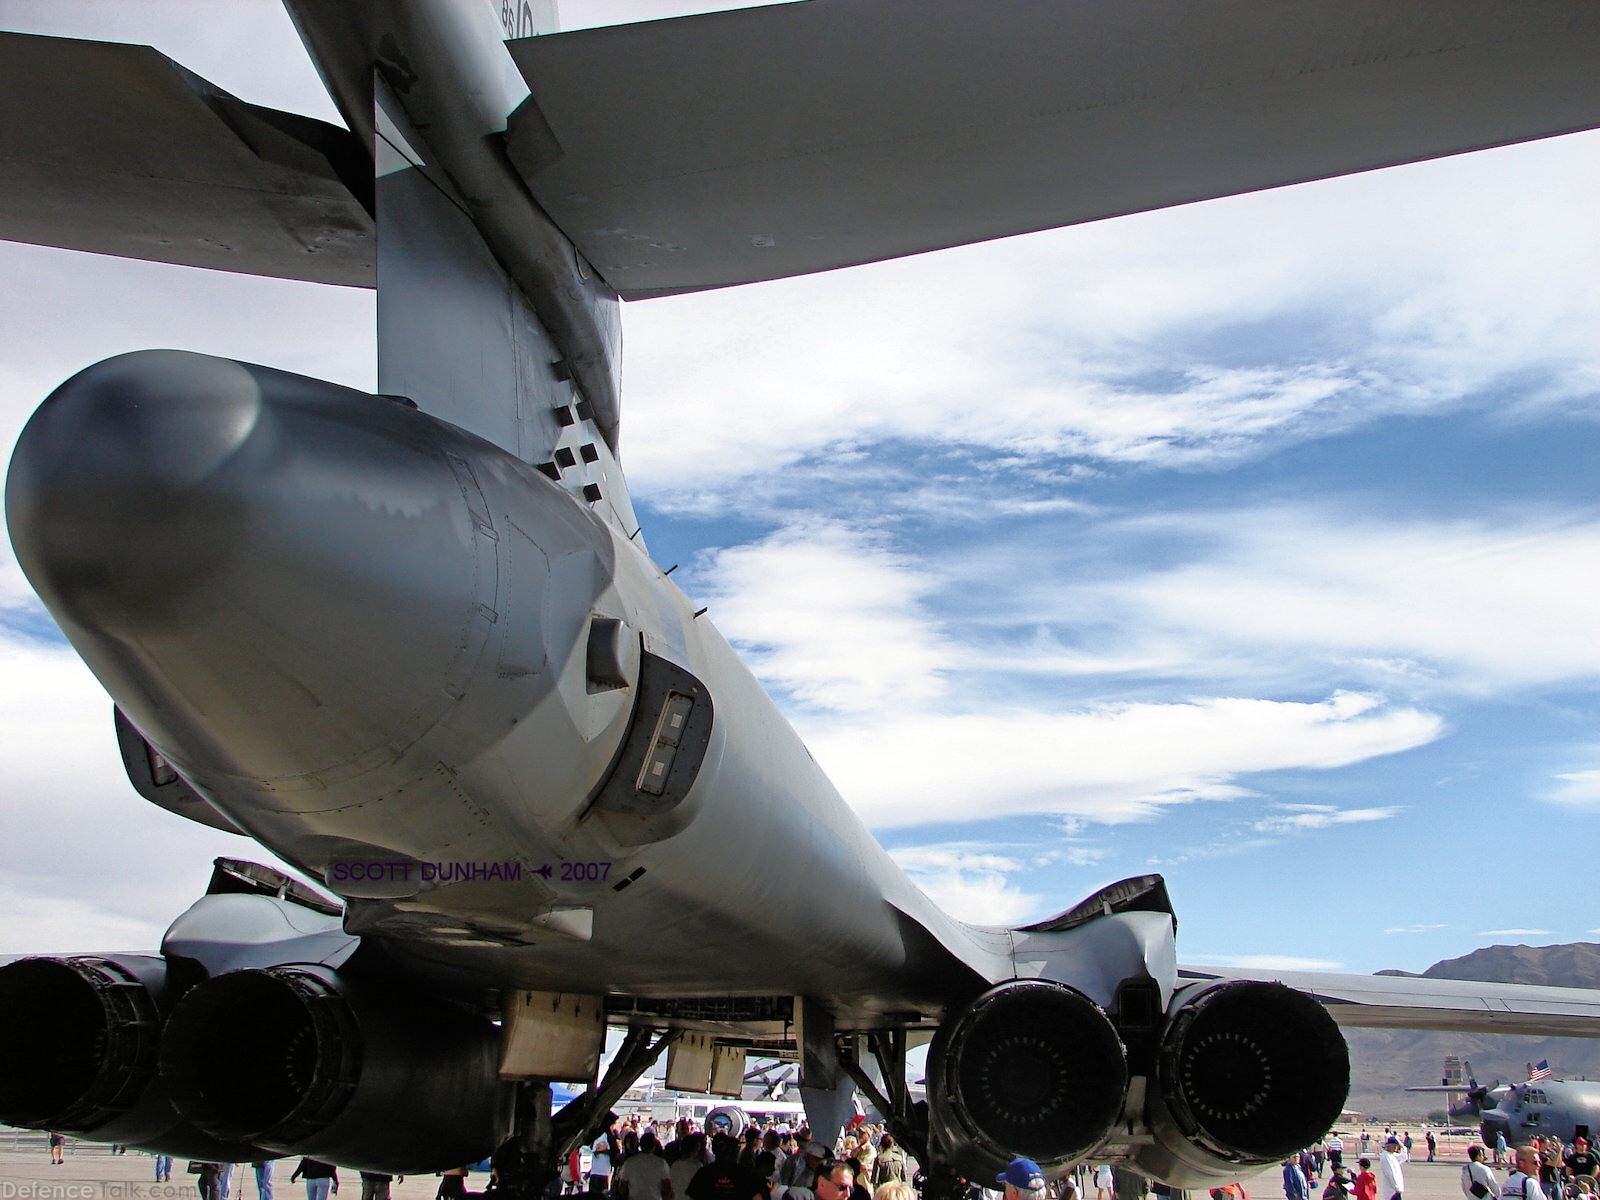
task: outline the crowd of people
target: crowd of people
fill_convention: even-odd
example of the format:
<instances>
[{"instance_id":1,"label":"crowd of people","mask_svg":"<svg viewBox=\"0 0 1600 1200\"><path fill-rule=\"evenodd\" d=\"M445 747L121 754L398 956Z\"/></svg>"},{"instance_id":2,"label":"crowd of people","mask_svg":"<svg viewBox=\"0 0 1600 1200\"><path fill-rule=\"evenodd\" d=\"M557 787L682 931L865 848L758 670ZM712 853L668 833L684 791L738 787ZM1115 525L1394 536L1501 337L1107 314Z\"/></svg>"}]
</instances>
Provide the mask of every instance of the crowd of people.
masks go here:
<instances>
[{"instance_id":1,"label":"crowd of people","mask_svg":"<svg viewBox=\"0 0 1600 1200\"><path fill-rule=\"evenodd\" d=\"M569 1156L563 1183L566 1194L582 1192L615 1200L818 1200L915 1200L910 1184L915 1165L891 1135L875 1126L859 1122L839 1135L832 1146L815 1139L807 1127L749 1125L738 1138L724 1130L705 1131L685 1117L663 1130L646 1118L632 1117L604 1132L592 1146L586 1169L577 1150Z\"/></svg>"},{"instance_id":2,"label":"crowd of people","mask_svg":"<svg viewBox=\"0 0 1600 1200\"><path fill-rule=\"evenodd\" d=\"M1555 1136L1535 1137L1530 1144L1509 1151L1502 1135L1492 1152L1482 1144L1470 1146L1459 1182L1465 1200L1590 1200L1600 1195L1597 1173L1600 1161L1583 1136L1566 1145ZM1282 1184L1285 1200L1315 1200L1324 1164L1330 1173L1319 1200L1405 1200L1405 1165L1411 1162L1414 1143L1410 1134L1386 1130L1379 1152L1369 1156L1370 1135L1361 1134L1361 1154L1352 1170L1343 1165L1343 1140L1335 1133L1324 1146L1303 1151L1282 1164ZM1431 1130L1425 1133L1427 1162L1437 1161L1438 1142ZM1504 1179L1496 1175L1495 1167L1511 1167Z\"/></svg>"},{"instance_id":3,"label":"crowd of people","mask_svg":"<svg viewBox=\"0 0 1600 1200\"><path fill-rule=\"evenodd\" d=\"M687 1118L660 1127L648 1117L634 1116L607 1129L584 1154L573 1150L550 1194L593 1200L918 1200L919 1166L884 1128L856 1120L830 1145L814 1138L807 1126L750 1125L737 1138L724 1127L706 1131ZM1338 1132L1281 1164L1284 1200L1405 1200L1405 1167L1425 1146L1426 1162L1437 1161L1438 1141L1432 1129L1425 1129L1419 1143L1408 1131L1386 1130L1376 1151L1372 1134L1363 1131L1354 1142L1355 1162L1347 1165L1345 1140ZM1473 1145L1459 1177L1464 1200L1600 1200L1600 1158L1581 1135L1570 1144L1548 1135L1511 1149L1501 1136L1493 1147ZM1019 1158L995 1182L978 1181L983 1187L1004 1192L1007 1200L1084 1200L1091 1185L1097 1200L1116 1200L1111 1166L1086 1164L1059 1180L1047 1181L1035 1163ZM230 1163L189 1162L201 1200L246 1200L243 1174ZM304 1157L288 1179L305 1182L307 1200L330 1200L339 1190L338 1171L332 1164ZM468 1190L469 1166L442 1172L435 1200L467 1200L482 1193ZM390 1200L393 1176L361 1171L361 1200ZM253 1162L255 1200L273 1200L273 1161ZM1211 1200L1249 1200L1241 1182L1211 1190ZM65 1137L52 1133L48 1143L53 1164L64 1161ZM156 1181L171 1180L172 1159L156 1155ZM1177 1195L1158 1184L1151 1188L1156 1194Z\"/></svg>"}]
</instances>

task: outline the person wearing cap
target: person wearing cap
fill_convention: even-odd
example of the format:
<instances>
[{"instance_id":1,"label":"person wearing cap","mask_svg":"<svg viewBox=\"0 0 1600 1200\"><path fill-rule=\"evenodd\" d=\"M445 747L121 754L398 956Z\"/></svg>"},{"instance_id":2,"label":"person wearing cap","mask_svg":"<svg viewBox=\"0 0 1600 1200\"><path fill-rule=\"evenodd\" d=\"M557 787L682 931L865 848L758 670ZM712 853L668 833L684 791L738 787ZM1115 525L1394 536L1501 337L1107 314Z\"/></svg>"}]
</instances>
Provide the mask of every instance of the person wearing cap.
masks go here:
<instances>
[{"instance_id":1,"label":"person wearing cap","mask_svg":"<svg viewBox=\"0 0 1600 1200\"><path fill-rule=\"evenodd\" d=\"M1004 1200L1039 1200L1045 1195L1046 1185L1043 1173L1036 1163L1029 1159L1019 1157L1012 1160L1006 1170L996 1177L996 1182L1004 1185Z\"/></svg>"},{"instance_id":2,"label":"person wearing cap","mask_svg":"<svg viewBox=\"0 0 1600 1200\"><path fill-rule=\"evenodd\" d=\"M1591 1180L1591 1190L1600 1165L1600 1160L1591 1150L1585 1137L1576 1137L1573 1142L1571 1150L1565 1156L1564 1163L1569 1177L1574 1180L1584 1176Z\"/></svg>"},{"instance_id":3,"label":"person wearing cap","mask_svg":"<svg viewBox=\"0 0 1600 1200\"><path fill-rule=\"evenodd\" d=\"M787 1187L810 1188L818 1170L831 1156L829 1148L819 1141L811 1140L804 1145L802 1153L786 1158L780 1168L778 1182Z\"/></svg>"},{"instance_id":4,"label":"person wearing cap","mask_svg":"<svg viewBox=\"0 0 1600 1200\"><path fill-rule=\"evenodd\" d=\"M1364 1156L1358 1159L1358 1170L1353 1180L1352 1185L1355 1200L1376 1200L1377 1190L1377 1180L1371 1169L1371 1159Z\"/></svg>"},{"instance_id":5,"label":"person wearing cap","mask_svg":"<svg viewBox=\"0 0 1600 1200\"><path fill-rule=\"evenodd\" d=\"M1402 1146L1399 1138L1391 1133L1385 1141L1377 1166L1378 1200L1403 1200L1404 1178L1402 1164L1408 1161L1408 1156Z\"/></svg>"}]
</instances>

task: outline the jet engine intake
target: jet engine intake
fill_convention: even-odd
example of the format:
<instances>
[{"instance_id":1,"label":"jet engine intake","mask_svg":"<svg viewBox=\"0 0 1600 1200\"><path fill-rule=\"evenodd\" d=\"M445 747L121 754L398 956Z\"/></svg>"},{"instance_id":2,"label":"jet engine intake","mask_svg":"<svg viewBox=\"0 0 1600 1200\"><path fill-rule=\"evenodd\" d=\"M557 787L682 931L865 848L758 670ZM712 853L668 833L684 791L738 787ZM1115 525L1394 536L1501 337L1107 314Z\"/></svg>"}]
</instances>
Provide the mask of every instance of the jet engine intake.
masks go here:
<instances>
[{"instance_id":1,"label":"jet engine intake","mask_svg":"<svg viewBox=\"0 0 1600 1200\"><path fill-rule=\"evenodd\" d=\"M159 1071L179 1111L199 1127L221 1137L249 1140L278 1153L309 1155L357 1168L407 1174L434 1171L489 1155L509 1121L510 1087L498 1080L499 1038L488 1019L445 1000L399 996L373 981L353 982L322 966L285 966L227 972L195 987L174 1007L162 1046Z\"/></svg>"},{"instance_id":2,"label":"jet engine intake","mask_svg":"<svg viewBox=\"0 0 1600 1200\"><path fill-rule=\"evenodd\" d=\"M1138 1161L1157 1177L1182 1187L1186 1167L1198 1174L1273 1162L1321 1138L1337 1119L1349 1090L1349 1053L1337 1025L1320 1003L1304 993L1275 982L1232 981L1205 988L1187 997L1180 995L1158 1053L1156 1094L1149 1116L1159 1146Z\"/></svg>"},{"instance_id":3,"label":"jet engine intake","mask_svg":"<svg viewBox=\"0 0 1600 1200\"><path fill-rule=\"evenodd\" d=\"M1127 1054L1109 1017L1095 1002L1069 986L1046 980L1015 980L993 987L940 1029L930 1050L928 1079L932 1129L959 1171L971 1179L991 1178L1015 1156L1031 1157L1047 1170L1069 1163L1102 1142L1123 1110L1128 1086Z\"/></svg>"}]
</instances>

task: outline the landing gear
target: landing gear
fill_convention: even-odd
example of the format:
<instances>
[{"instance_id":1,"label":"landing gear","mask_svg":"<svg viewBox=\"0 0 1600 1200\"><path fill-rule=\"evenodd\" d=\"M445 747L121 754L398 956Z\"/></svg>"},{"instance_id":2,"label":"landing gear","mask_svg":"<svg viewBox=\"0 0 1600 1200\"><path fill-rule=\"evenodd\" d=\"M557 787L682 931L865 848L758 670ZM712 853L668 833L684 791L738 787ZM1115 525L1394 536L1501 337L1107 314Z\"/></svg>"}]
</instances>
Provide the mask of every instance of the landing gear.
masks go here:
<instances>
[{"instance_id":1,"label":"landing gear","mask_svg":"<svg viewBox=\"0 0 1600 1200\"><path fill-rule=\"evenodd\" d=\"M492 1157L494 1192L505 1200L554 1200L561 1192L562 1170L571 1152L609 1128L614 1116L612 1107L679 1034L677 1030L631 1028L604 1077L553 1115L550 1080L527 1080L519 1089L513 1130Z\"/></svg>"},{"instance_id":2,"label":"landing gear","mask_svg":"<svg viewBox=\"0 0 1600 1200\"><path fill-rule=\"evenodd\" d=\"M971 1200L979 1189L958 1175L931 1135L926 1101L912 1104L906 1080L907 1035L903 1027L864 1035L868 1052L872 1055L884 1083L882 1090L859 1062L859 1036L838 1038L838 1062L861 1091L885 1117L890 1132L920 1164L919 1181L921 1200Z\"/></svg>"}]
</instances>

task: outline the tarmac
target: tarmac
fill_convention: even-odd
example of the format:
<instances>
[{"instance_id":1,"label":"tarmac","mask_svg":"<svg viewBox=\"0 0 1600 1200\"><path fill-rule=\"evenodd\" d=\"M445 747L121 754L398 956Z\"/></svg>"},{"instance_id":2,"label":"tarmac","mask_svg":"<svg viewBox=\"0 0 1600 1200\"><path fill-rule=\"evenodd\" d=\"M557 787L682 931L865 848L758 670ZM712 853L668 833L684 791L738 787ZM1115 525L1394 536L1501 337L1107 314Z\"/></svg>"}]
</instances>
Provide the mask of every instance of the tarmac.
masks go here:
<instances>
[{"instance_id":1,"label":"tarmac","mask_svg":"<svg viewBox=\"0 0 1600 1200\"><path fill-rule=\"evenodd\" d=\"M183 1161L175 1161L172 1181L160 1185L154 1181L153 1157L137 1150L114 1156L106 1145L69 1139L64 1165L51 1166L44 1134L4 1129L0 1131L0 1200L199 1200L199 1192ZM1460 1166L1473 1139L1459 1136L1442 1141L1438 1162L1413 1161L1405 1166L1405 1200L1463 1200L1459 1185ZM1242 1179L1251 1200L1282 1200L1280 1167L1272 1166ZM434 1200L439 1177L427 1174L396 1181L392 1188L393 1200ZM287 1182L297 1160L288 1158L275 1164L274 1200L302 1200L304 1184ZM247 1163L236 1169L230 1200L258 1200L253 1173ZM341 1195L351 1200L360 1200L360 1183L357 1171L341 1172ZM488 1179L475 1173L467 1182L468 1189L478 1192ZM1345 1161L1353 1163L1359 1155L1347 1148ZM1355 1147L1359 1135L1345 1138L1347 1147ZM1420 1159L1423 1148L1419 1137L1415 1148ZM1382 1134L1379 1129L1372 1139L1376 1147Z\"/></svg>"}]
</instances>

